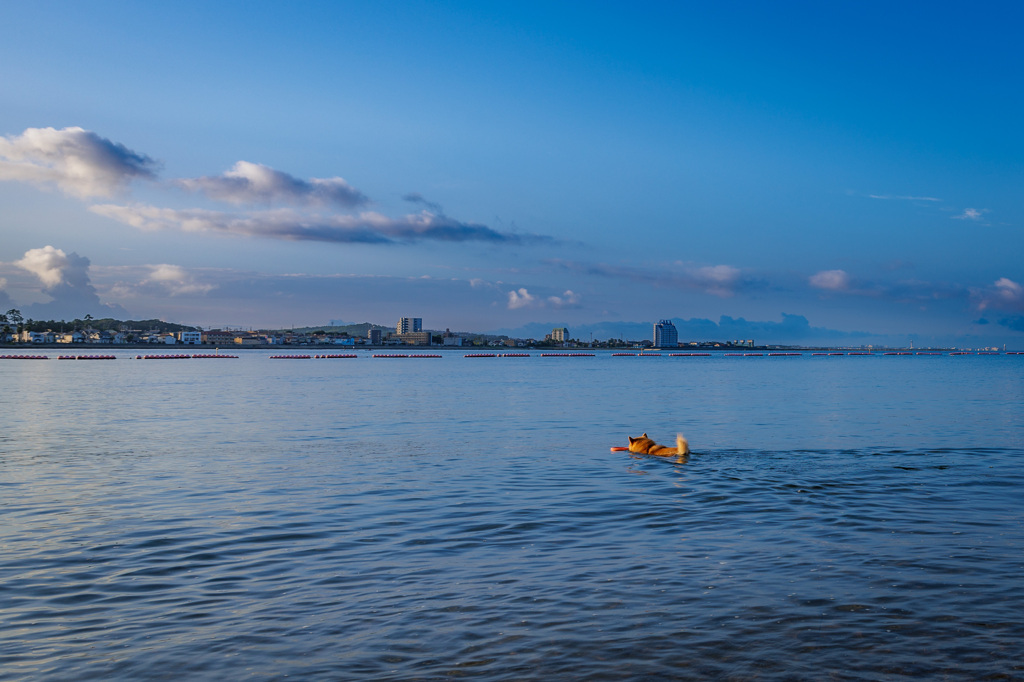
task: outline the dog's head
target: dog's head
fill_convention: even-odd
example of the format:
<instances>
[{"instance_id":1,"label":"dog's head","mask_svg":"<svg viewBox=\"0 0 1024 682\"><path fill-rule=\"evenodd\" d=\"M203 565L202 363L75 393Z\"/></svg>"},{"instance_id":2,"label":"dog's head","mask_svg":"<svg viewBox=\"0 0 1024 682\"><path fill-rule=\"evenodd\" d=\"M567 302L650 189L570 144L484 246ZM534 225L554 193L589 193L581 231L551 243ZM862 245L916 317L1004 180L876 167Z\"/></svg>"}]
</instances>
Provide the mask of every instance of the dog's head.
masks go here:
<instances>
[{"instance_id":1,"label":"dog's head","mask_svg":"<svg viewBox=\"0 0 1024 682\"><path fill-rule=\"evenodd\" d=\"M629 443L629 451L643 453L648 451L651 446L655 445L655 442L648 437L645 432L641 437L633 438L635 437L628 437Z\"/></svg>"}]
</instances>

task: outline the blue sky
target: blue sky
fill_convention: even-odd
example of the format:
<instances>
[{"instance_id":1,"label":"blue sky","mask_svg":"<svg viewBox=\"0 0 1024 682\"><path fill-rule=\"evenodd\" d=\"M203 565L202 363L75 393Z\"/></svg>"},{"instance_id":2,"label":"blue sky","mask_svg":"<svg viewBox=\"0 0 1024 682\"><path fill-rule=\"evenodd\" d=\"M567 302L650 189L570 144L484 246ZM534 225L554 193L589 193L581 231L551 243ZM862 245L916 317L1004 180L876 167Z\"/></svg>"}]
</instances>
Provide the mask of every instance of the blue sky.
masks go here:
<instances>
[{"instance_id":1,"label":"blue sky","mask_svg":"<svg viewBox=\"0 0 1024 682\"><path fill-rule=\"evenodd\" d=\"M555 325L593 332L670 317L688 321L693 334L747 337L766 342L897 343L1024 346L1024 206L1024 76L1018 33L1024 13L1020 3L661 3L251 2L223 3L41 2L0 5L0 308L18 307L30 317L153 316L204 326L298 326L339 320L393 324L398 316L421 316L427 328L481 331Z\"/></svg>"}]
</instances>

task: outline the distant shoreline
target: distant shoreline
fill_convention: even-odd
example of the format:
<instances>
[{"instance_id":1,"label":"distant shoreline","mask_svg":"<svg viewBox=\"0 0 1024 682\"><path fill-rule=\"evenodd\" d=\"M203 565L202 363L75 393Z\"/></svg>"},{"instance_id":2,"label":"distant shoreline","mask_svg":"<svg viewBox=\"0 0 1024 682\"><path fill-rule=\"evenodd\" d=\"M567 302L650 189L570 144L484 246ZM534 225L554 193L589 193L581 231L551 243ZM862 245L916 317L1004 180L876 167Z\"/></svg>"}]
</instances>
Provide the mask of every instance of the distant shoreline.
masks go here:
<instances>
[{"instance_id":1,"label":"distant shoreline","mask_svg":"<svg viewBox=\"0 0 1024 682\"><path fill-rule=\"evenodd\" d=\"M552 353L581 351L607 353L618 352L655 354L660 353L711 352L723 353L736 352L764 353L775 352L837 352L850 353L917 352L952 352L962 350L1009 352L1017 349L934 347L875 347L869 348L840 346L682 346L675 348L638 348L626 346L618 347L589 348L585 346L565 347L532 346L528 347L494 346L462 346L368 345L348 346L328 344L256 344L234 345L198 344L60 344L0 343L0 349L25 352L29 350L52 352L64 350L85 351L148 351L185 352L191 349L207 351L214 350L229 352L249 350L312 353L316 354L359 351L428 352L446 351L451 352L548 352Z\"/></svg>"}]
</instances>

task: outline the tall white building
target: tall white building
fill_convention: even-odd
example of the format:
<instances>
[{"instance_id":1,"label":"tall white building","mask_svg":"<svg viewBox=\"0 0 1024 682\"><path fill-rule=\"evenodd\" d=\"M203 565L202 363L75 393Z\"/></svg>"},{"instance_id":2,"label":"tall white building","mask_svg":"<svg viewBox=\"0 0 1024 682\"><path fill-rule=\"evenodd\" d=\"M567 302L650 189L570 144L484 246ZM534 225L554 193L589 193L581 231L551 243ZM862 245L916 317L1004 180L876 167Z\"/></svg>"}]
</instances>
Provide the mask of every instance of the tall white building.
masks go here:
<instances>
[{"instance_id":1,"label":"tall white building","mask_svg":"<svg viewBox=\"0 0 1024 682\"><path fill-rule=\"evenodd\" d=\"M653 346L660 348L675 348L678 344L678 335L677 330L673 323L668 319L664 319L655 324L653 328Z\"/></svg>"},{"instance_id":2,"label":"tall white building","mask_svg":"<svg viewBox=\"0 0 1024 682\"><path fill-rule=\"evenodd\" d=\"M410 318L404 317L399 319L396 329L396 334L405 334L417 332L422 332L422 318Z\"/></svg>"}]
</instances>

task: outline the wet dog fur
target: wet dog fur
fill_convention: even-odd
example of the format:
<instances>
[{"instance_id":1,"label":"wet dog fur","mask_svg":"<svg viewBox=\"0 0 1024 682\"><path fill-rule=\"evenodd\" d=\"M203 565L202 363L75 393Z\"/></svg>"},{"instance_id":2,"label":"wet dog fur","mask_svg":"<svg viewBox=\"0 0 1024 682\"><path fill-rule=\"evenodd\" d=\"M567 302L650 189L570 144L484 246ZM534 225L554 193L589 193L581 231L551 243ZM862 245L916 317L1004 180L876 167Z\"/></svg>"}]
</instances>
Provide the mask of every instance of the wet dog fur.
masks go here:
<instances>
[{"instance_id":1,"label":"wet dog fur","mask_svg":"<svg viewBox=\"0 0 1024 682\"><path fill-rule=\"evenodd\" d=\"M690 453L688 442L681 434L677 434L675 448L660 445L651 439L645 432L642 436L637 438L629 437L629 450L630 452L670 457L671 456L685 456Z\"/></svg>"}]
</instances>

